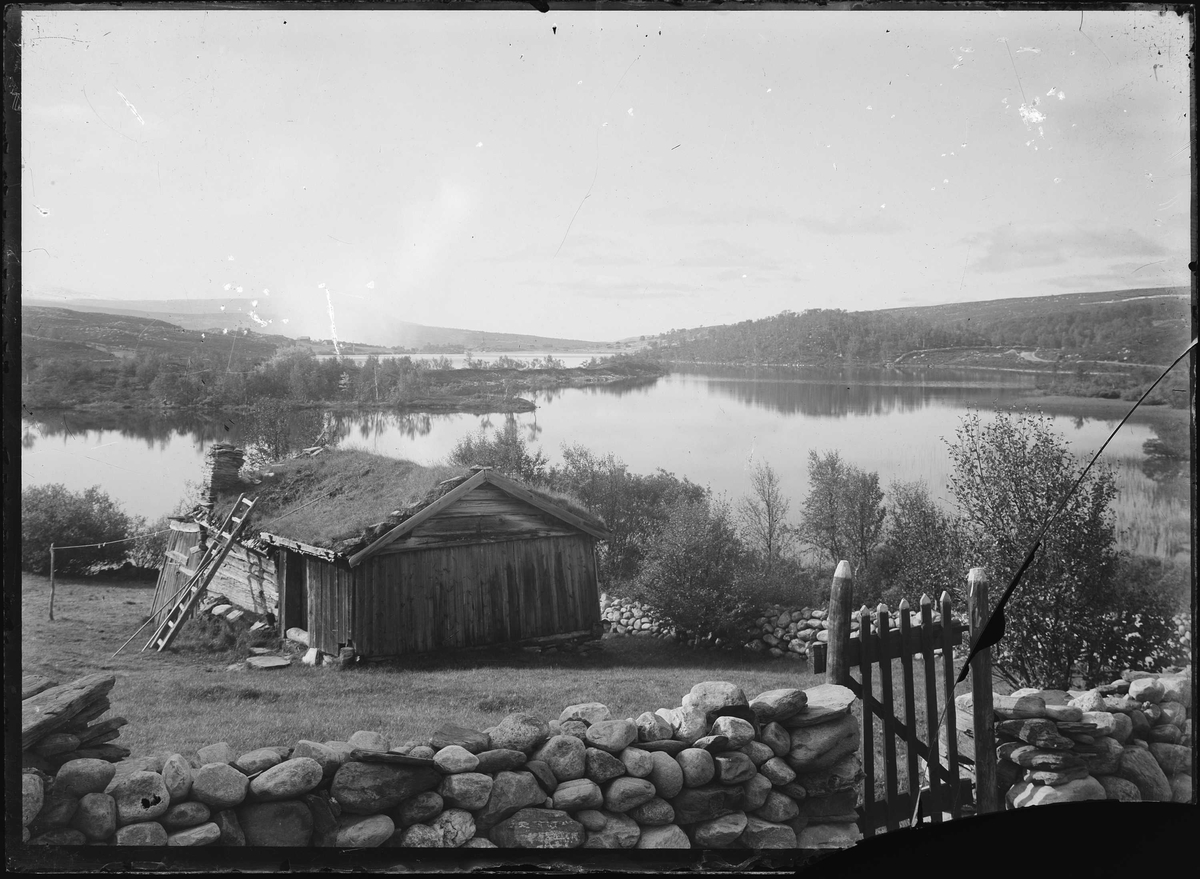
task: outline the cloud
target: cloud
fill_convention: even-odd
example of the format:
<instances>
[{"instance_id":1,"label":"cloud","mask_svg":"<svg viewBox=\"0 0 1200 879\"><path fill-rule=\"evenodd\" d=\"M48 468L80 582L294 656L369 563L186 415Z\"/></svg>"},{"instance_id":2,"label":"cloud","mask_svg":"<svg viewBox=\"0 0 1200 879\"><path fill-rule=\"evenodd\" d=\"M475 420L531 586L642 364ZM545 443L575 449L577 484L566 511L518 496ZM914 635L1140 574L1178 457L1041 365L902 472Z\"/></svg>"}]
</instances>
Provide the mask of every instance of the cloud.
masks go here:
<instances>
[{"instance_id":1,"label":"cloud","mask_svg":"<svg viewBox=\"0 0 1200 879\"><path fill-rule=\"evenodd\" d=\"M819 234L837 235L848 234L886 234L904 230L906 226L894 216L878 214L859 216L843 216L839 218L798 214L778 206L750 206L730 205L702 210L690 207L662 206L650 209L643 215L648 219L671 224L696 225L746 226L756 224L798 227Z\"/></svg>"},{"instance_id":2,"label":"cloud","mask_svg":"<svg viewBox=\"0 0 1200 879\"><path fill-rule=\"evenodd\" d=\"M737 267L743 272L749 267L757 270L778 268L778 264L771 256L754 247L733 244L727 239L710 238L698 242L696 246L698 253L673 260L671 264L678 267L725 268Z\"/></svg>"},{"instance_id":3,"label":"cloud","mask_svg":"<svg viewBox=\"0 0 1200 879\"><path fill-rule=\"evenodd\" d=\"M607 276L598 276L591 279L552 282L541 278L531 278L522 283L529 286L552 286L565 297L577 296L590 299L613 300L644 300L677 298L692 295L702 288L703 284L689 284L648 280L628 280Z\"/></svg>"},{"instance_id":4,"label":"cloud","mask_svg":"<svg viewBox=\"0 0 1200 879\"><path fill-rule=\"evenodd\" d=\"M1007 224L984 233L968 237L962 241L982 250L971 266L974 270L984 272L1005 272L1029 268L1064 264L1070 260L1101 257L1144 257L1148 260L1166 255L1168 251L1164 246L1131 229L1114 227L1088 229L1047 226L1027 226L1020 228Z\"/></svg>"},{"instance_id":5,"label":"cloud","mask_svg":"<svg viewBox=\"0 0 1200 879\"><path fill-rule=\"evenodd\" d=\"M804 217L795 219L796 224L809 231L820 234L835 235L854 234L858 235L869 234L888 234L901 231L907 227L892 215L873 214L859 217L845 217L834 220L817 217Z\"/></svg>"}]
</instances>

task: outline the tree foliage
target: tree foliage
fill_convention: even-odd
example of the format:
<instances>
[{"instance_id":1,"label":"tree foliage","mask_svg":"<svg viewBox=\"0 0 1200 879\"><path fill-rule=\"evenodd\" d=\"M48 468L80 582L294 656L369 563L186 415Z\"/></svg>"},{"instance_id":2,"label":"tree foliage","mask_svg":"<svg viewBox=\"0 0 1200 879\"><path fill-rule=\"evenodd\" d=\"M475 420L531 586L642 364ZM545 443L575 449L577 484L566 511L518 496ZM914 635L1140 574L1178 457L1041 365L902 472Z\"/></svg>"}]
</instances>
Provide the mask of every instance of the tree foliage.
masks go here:
<instances>
[{"instance_id":1,"label":"tree foliage","mask_svg":"<svg viewBox=\"0 0 1200 879\"><path fill-rule=\"evenodd\" d=\"M873 553L881 538L886 514L877 473L865 471L842 460L836 450L819 455L814 451L809 452L809 474L810 488L802 509L798 534L801 541L821 554L823 560L834 566L843 559L848 560L858 575L867 570Z\"/></svg>"},{"instance_id":2,"label":"tree foliage","mask_svg":"<svg viewBox=\"0 0 1200 879\"><path fill-rule=\"evenodd\" d=\"M661 529L650 542L649 551L636 580L636 594L650 606L658 616L671 624L681 633L704 636L711 633L721 637L738 637L759 609L743 591L746 551L738 536L728 505L718 501L684 502L674 505Z\"/></svg>"},{"instance_id":3,"label":"tree foliage","mask_svg":"<svg viewBox=\"0 0 1200 879\"><path fill-rule=\"evenodd\" d=\"M291 453L316 444L320 438L323 423L322 414L316 409L293 409L284 399L264 398L257 402L244 427L243 439L247 461L254 466L261 466L287 458Z\"/></svg>"},{"instance_id":4,"label":"tree foliage","mask_svg":"<svg viewBox=\"0 0 1200 879\"><path fill-rule=\"evenodd\" d=\"M789 522L790 502L783 491L779 477L769 463L764 462L755 466L751 472L751 493L740 500L737 508L738 520L743 537L749 549L761 559L763 572L769 576L791 556L796 544L795 530Z\"/></svg>"},{"instance_id":5,"label":"tree foliage","mask_svg":"<svg viewBox=\"0 0 1200 879\"><path fill-rule=\"evenodd\" d=\"M131 536L141 525L141 521L125 514L116 503L96 485L80 493L69 491L62 483L25 488L22 493L21 518L22 529L21 558L23 570L44 574L50 571L49 549L52 543L57 547L79 546L96 543L107 545L66 550L55 555L55 570L62 573L85 573L95 565L121 562L130 548L127 543L115 543Z\"/></svg>"},{"instance_id":6,"label":"tree foliage","mask_svg":"<svg viewBox=\"0 0 1200 879\"><path fill-rule=\"evenodd\" d=\"M939 507L923 481L896 481L889 486L886 529L882 544L876 554L868 583L875 588L868 594L864 593L861 600L869 605L882 602L894 607L905 597L915 608L922 594L927 594L936 602L945 591L959 604L969 565L964 555L963 539L958 521Z\"/></svg>"},{"instance_id":7,"label":"tree foliage","mask_svg":"<svg viewBox=\"0 0 1200 879\"><path fill-rule=\"evenodd\" d=\"M458 441L449 456L449 463L465 467L481 465L490 467L499 473L532 484L545 483L548 460L540 449L531 452L520 433L515 418L507 417L503 428L494 430L491 437L483 427L475 434L465 436Z\"/></svg>"},{"instance_id":8,"label":"tree foliage","mask_svg":"<svg viewBox=\"0 0 1200 879\"><path fill-rule=\"evenodd\" d=\"M1111 582L1116 570L1115 534L1110 506L1116 494L1113 468L1100 464L1081 482L1077 491L1065 500L1083 469L1045 416L998 414L986 425L976 412L965 416L949 449L954 468L950 480L972 559L987 568L998 591L1009 583L1043 524L1065 502L1063 509L1042 539L1041 548L1006 606L1005 638L992 650L996 669L1017 686L1069 687L1073 667L1089 642L1097 642L1115 595Z\"/></svg>"},{"instance_id":9,"label":"tree foliage","mask_svg":"<svg viewBox=\"0 0 1200 879\"><path fill-rule=\"evenodd\" d=\"M602 588L620 590L627 587L638 575L652 542L676 504L704 502L708 495L707 490L685 479L681 479L660 468L651 475L630 473L625 464L611 454L601 456L577 444L562 448L563 465L551 468L548 479L552 487L573 494L594 514L600 517L609 529L610 538L598 547L599 575Z\"/></svg>"}]
</instances>

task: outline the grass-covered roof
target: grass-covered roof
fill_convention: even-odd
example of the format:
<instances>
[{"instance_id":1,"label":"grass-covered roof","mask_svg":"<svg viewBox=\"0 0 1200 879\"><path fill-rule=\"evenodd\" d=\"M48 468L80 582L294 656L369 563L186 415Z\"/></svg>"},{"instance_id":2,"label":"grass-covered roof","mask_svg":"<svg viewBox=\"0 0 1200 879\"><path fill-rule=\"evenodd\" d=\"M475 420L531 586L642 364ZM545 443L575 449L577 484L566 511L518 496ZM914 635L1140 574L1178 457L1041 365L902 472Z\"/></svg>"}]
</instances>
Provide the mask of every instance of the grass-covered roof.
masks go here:
<instances>
[{"instance_id":1,"label":"grass-covered roof","mask_svg":"<svg viewBox=\"0 0 1200 879\"><path fill-rule=\"evenodd\" d=\"M473 475L468 468L455 466L427 466L355 449L328 449L315 456L297 458L273 465L260 484L244 486L243 493L257 501L241 538L252 538L262 532L346 555L357 552ZM603 528L603 524L577 500L563 493L523 486L541 498ZM222 495L212 516L222 522L236 500L236 495Z\"/></svg>"}]
</instances>

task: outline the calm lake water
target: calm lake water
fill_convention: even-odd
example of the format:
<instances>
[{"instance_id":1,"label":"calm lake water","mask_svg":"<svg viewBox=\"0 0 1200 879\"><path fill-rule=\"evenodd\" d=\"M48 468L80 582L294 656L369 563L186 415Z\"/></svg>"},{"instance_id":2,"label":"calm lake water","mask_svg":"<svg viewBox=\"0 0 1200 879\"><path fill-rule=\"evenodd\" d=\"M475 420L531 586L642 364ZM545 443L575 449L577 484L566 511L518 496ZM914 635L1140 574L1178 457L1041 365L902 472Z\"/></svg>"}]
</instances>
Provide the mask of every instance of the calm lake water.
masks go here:
<instances>
[{"instance_id":1,"label":"calm lake water","mask_svg":"<svg viewBox=\"0 0 1200 879\"><path fill-rule=\"evenodd\" d=\"M1018 402L1033 384L1032 376L988 371L810 370L756 369L712 366L683 368L649 385L560 390L536 395L537 411L512 415L401 415L379 412L333 414L341 445L431 464L444 458L460 438L481 429L502 428L511 417L527 440L558 462L563 444L580 444L600 453L613 453L634 472L649 473L660 467L736 499L749 491L750 466L765 460L778 472L796 515L807 492L808 451L839 450L844 460L879 473L884 489L892 480L925 480L935 497L949 505L947 482L951 464L944 439L953 439L962 415L975 406L988 418L993 406ZM24 419L21 463L24 485L61 482L74 491L98 484L130 512L152 518L171 512L191 482L200 481L205 450L213 441L240 441L240 424L236 417L181 415L166 417L124 410L112 414L48 413L44 420ZM1166 557L1187 553L1190 516L1186 462L1173 473L1147 457L1142 445L1156 436L1151 426L1134 418L1109 445L1101 459L1118 465L1117 525L1125 547ZM1102 444L1125 410L1096 407L1094 414L1052 419L1077 455L1090 455Z\"/></svg>"}]
</instances>

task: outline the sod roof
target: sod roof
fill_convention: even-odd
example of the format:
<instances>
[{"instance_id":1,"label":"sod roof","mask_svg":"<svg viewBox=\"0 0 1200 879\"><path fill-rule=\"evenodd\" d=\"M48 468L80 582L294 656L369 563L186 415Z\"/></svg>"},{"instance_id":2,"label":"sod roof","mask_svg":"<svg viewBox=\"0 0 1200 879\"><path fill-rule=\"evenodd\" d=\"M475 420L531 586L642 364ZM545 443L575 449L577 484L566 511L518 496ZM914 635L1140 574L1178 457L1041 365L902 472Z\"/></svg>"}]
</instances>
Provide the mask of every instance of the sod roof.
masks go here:
<instances>
[{"instance_id":1,"label":"sod roof","mask_svg":"<svg viewBox=\"0 0 1200 879\"><path fill-rule=\"evenodd\" d=\"M242 536L245 540L265 533L346 555L357 552L471 477L469 468L452 466L428 466L358 450L329 449L314 457L301 457L273 465L260 484L243 486L243 493L257 501ZM576 499L565 494L523 485L525 489L603 530L605 526ZM220 497L212 515L216 521L224 521L237 496L228 494Z\"/></svg>"}]
</instances>

